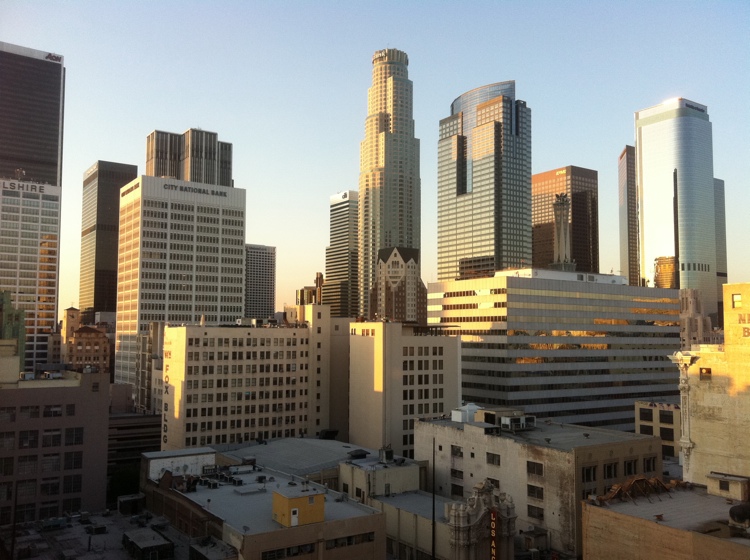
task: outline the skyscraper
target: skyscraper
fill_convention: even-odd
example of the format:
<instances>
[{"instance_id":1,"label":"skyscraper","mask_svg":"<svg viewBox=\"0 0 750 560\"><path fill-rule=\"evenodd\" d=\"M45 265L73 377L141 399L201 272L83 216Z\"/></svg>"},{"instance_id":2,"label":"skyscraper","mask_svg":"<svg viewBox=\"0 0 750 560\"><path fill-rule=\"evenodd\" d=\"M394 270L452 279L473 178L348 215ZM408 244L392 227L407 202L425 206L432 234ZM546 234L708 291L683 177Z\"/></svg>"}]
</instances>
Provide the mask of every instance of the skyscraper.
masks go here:
<instances>
[{"instance_id":1,"label":"skyscraper","mask_svg":"<svg viewBox=\"0 0 750 560\"><path fill-rule=\"evenodd\" d=\"M169 177L187 181L214 185L233 186L232 175L232 144L218 141L217 133L192 128L181 134L159 131L155 130L147 137L146 176Z\"/></svg>"},{"instance_id":2,"label":"skyscraper","mask_svg":"<svg viewBox=\"0 0 750 560\"><path fill-rule=\"evenodd\" d=\"M58 292L60 211L65 68L61 55L0 42L0 200L0 290L9 290L14 307L24 311L26 332L23 368L28 371L47 361L47 336L55 329Z\"/></svg>"},{"instance_id":3,"label":"skyscraper","mask_svg":"<svg viewBox=\"0 0 750 560\"><path fill-rule=\"evenodd\" d=\"M245 237L245 190L228 187L145 176L140 176L123 187L120 196L119 259L117 283L118 296L115 357L115 382L135 384L137 375L137 335L147 333L150 322L223 324L235 322L244 313Z\"/></svg>"},{"instance_id":4,"label":"skyscraper","mask_svg":"<svg viewBox=\"0 0 750 560\"><path fill-rule=\"evenodd\" d=\"M723 285L728 283L728 265L727 260L726 227L724 180L714 178L714 185L715 216L716 232L716 252L717 270L716 275L718 302L718 326L723 328L724 324L724 308Z\"/></svg>"},{"instance_id":5,"label":"skyscraper","mask_svg":"<svg viewBox=\"0 0 750 560\"><path fill-rule=\"evenodd\" d=\"M273 317L275 310L276 260L276 247L250 244L245 244L245 299L244 318L267 319Z\"/></svg>"},{"instance_id":6,"label":"skyscraper","mask_svg":"<svg viewBox=\"0 0 750 560\"><path fill-rule=\"evenodd\" d=\"M82 314L83 325L94 323L95 312L116 312L117 296L118 236L120 188L137 177L137 166L98 160L84 173L82 212L79 304Z\"/></svg>"},{"instance_id":7,"label":"skyscraper","mask_svg":"<svg viewBox=\"0 0 750 560\"><path fill-rule=\"evenodd\" d=\"M412 101L413 97L412 83L408 78L408 55L396 49L382 49L373 54L372 86L368 89L368 115L365 122L365 137L360 147L359 214L359 254L358 271L360 316L371 317L370 294L376 279L378 254L381 249L397 247L420 250L420 205L419 140L415 138Z\"/></svg>"},{"instance_id":8,"label":"skyscraper","mask_svg":"<svg viewBox=\"0 0 750 560\"><path fill-rule=\"evenodd\" d=\"M358 308L358 284L357 280L358 258L357 236L358 228L358 192L351 190L339 193L330 197L330 244L326 249L326 258L325 281L322 292L323 303L331 306L331 317L346 317L353 318L357 316Z\"/></svg>"},{"instance_id":9,"label":"skyscraper","mask_svg":"<svg viewBox=\"0 0 750 560\"><path fill-rule=\"evenodd\" d=\"M638 199L636 177L635 150L634 146L625 146L618 159L619 216L620 234L620 269L619 273L627 278L629 285L636 286L641 285L638 228Z\"/></svg>"},{"instance_id":10,"label":"skyscraper","mask_svg":"<svg viewBox=\"0 0 750 560\"><path fill-rule=\"evenodd\" d=\"M465 277L492 275L493 271L530 265L532 258L531 163L531 111L524 101L515 99L515 81L507 81L476 88L453 100L450 116L440 121L438 149L438 279L442 281Z\"/></svg>"},{"instance_id":11,"label":"skyscraper","mask_svg":"<svg viewBox=\"0 0 750 560\"><path fill-rule=\"evenodd\" d=\"M571 257L576 265L575 271L599 273L598 198L598 175L597 171L574 166L568 166L537 174L532 176L532 217L533 267L546 268L553 262L555 237L554 232L555 220L553 210L556 195L565 193L570 201L570 214L569 219L571 247Z\"/></svg>"},{"instance_id":12,"label":"skyscraper","mask_svg":"<svg viewBox=\"0 0 750 560\"><path fill-rule=\"evenodd\" d=\"M706 106L681 98L677 98L635 113L636 143L636 171L639 203L640 273L648 286L654 286L657 279L656 273L672 262L677 272L674 276L678 285L671 287L700 289L705 311L716 321L718 317L718 275L717 262L726 256L718 257L716 211L715 185L713 172L712 129Z\"/></svg>"}]
</instances>

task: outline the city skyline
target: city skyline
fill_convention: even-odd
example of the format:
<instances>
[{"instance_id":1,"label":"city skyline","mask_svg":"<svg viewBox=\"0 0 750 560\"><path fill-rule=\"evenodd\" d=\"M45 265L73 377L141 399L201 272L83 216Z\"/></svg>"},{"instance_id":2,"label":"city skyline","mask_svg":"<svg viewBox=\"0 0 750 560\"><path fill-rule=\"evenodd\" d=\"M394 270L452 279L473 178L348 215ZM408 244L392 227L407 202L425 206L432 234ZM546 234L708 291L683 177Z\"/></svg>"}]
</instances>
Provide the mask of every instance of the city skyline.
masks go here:
<instances>
[{"instance_id":1,"label":"city skyline","mask_svg":"<svg viewBox=\"0 0 750 560\"><path fill-rule=\"evenodd\" d=\"M636 3L614 7L584 4L478 5L466 8L466 17L482 15L476 39L465 43L443 41L452 24L448 6L427 11L416 4L400 5L398 22L363 6L343 15L335 5L324 3L312 10L257 4L247 8L225 3L226 10L188 11L175 20L175 4L163 3L146 19L139 7L4 3L0 40L64 55L67 67L61 277L59 308L77 305L81 195L80 177L98 159L136 163L144 173L143 137L153 130L181 130L201 126L233 141L235 187L248 189L247 242L278 246L277 308L292 301L299 281L324 270L329 194L356 188L362 123L367 111L362 94L371 79L367 62L374 50L392 46L410 54L416 136L421 139L422 217L422 272L425 282L436 281L436 194L438 123L452 99L476 85L514 79L534 113L532 173L573 163L599 172L600 271L619 271L617 223L617 158L625 144L634 144L633 119L635 111L680 96L708 105L714 129L714 175L725 181L729 282L748 281L750 265L742 256L743 210L750 200L743 169L747 153L748 112L737 93L748 89L748 75L735 69L747 66L749 58L744 32L750 19L750 8L737 1L681 10L681 20L666 27L662 23L671 19L673 5ZM222 37L215 50L189 45L180 53L166 41L156 56L144 41L135 41L125 29L137 29L139 38L162 32L165 37L193 24ZM75 33L73 24L90 18L122 21L122 31L95 30L86 39ZM277 225L291 203L304 210L305 235ZM201 84L178 88L190 65L201 65ZM492 20L502 17L512 31L501 39L491 36ZM565 21L589 28L575 45L564 39L571 32ZM305 55L311 45L336 57L336 65ZM128 74L137 74L142 88L123 87ZM304 95L293 95L306 83L327 83L325 88L307 88ZM475 49L498 53L498 57L470 58ZM650 17L644 23L637 14L648 6ZM33 41L25 30L33 22L36 32Z\"/></svg>"}]
</instances>

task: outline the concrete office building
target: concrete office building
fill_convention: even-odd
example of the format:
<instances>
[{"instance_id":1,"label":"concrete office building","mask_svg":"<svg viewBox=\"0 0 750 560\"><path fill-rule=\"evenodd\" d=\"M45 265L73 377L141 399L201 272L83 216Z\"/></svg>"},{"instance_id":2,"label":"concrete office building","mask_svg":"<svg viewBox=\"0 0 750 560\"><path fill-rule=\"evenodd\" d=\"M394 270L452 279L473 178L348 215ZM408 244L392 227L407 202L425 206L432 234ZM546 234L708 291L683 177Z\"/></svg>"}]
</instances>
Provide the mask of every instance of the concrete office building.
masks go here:
<instances>
[{"instance_id":1,"label":"concrete office building","mask_svg":"<svg viewBox=\"0 0 750 560\"><path fill-rule=\"evenodd\" d=\"M350 323L350 342L349 439L353 444L372 448L391 447L404 457L414 457L414 419L440 416L457 406L461 397L459 382L460 342L456 336L442 336L442 328L411 327L400 323L380 322Z\"/></svg>"},{"instance_id":2,"label":"concrete office building","mask_svg":"<svg viewBox=\"0 0 750 560\"><path fill-rule=\"evenodd\" d=\"M420 155L420 144L414 133L412 81L408 79L408 54L396 49L385 49L374 52L372 62L372 85L368 91L368 107L365 125L365 137L360 146L358 261L359 303L359 316L373 318L370 302L370 293L376 280L378 254L381 249L392 247L420 249L421 186L419 169Z\"/></svg>"},{"instance_id":3,"label":"concrete office building","mask_svg":"<svg viewBox=\"0 0 750 560\"><path fill-rule=\"evenodd\" d=\"M65 70L63 56L52 53L0 42L0 195L0 290L11 291L13 305L26 313L26 339L23 369L29 371L47 362L47 337L55 329L57 308L59 259L58 254L62 161Z\"/></svg>"},{"instance_id":4,"label":"concrete office building","mask_svg":"<svg viewBox=\"0 0 750 560\"><path fill-rule=\"evenodd\" d=\"M706 310L713 320L718 321L718 285L726 282L726 267L721 268L726 262L725 233L717 233L717 200L713 166L712 127L706 106L683 98L676 98L635 113L636 144L635 149L639 220L640 274L644 285L657 286L657 264L664 264L670 258L676 272L671 288L692 288L700 290Z\"/></svg>"},{"instance_id":5,"label":"concrete office building","mask_svg":"<svg viewBox=\"0 0 750 560\"><path fill-rule=\"evenodd\" d=\"M568 166L532 175L532 245L533 251L532 266L536 268L547 268L554 262L555 230L555 217L553 209L557 194L566 194L570 202L569 227L571 257L576 266L575 271L599 273L598 189L598 171L572 166Z\"/></svg>"},{"instance_id":6,"label":"concrete office building","mask_svg":"<svg viewBox=\"0 0 750 560\"><path fill-rule=\"evenodd\" d=\"M20 379L17 369L0 372L0 462L2 469L0 476L0 525L38 521L82 510L99 510L105 507L106 463L102 459L107 454L108 373L48 372L44 374L23 373Z\"/></svg>"},{"instance_id":7,"label":"concrete office building","mask_svg":"<svg viewBox=\"0 0 750 560\"><path fill-rule=\"evenodd\" d=\"M532 263L531 152L531 111L524 101L516 99L514 81L507 81L476 88L453 100L450 116L440 121L438 149L438 281L445 281L469 277L490 275L498 270L528 266Z\"/></svg>"},{"instance_id":8,"label":"concrete office building","mask_svg":"<svg viewBox=\"0 0 750 560\"><path fill-rule=\"evenodd\" d=\"M250 244L245 244L245 299L244 318L266 319L273 317L275 311L276 263L276 247Z\"/></svg>"},{"instance_id":9,"label":"concrete office building","mask_svg":"<svg viewBox=\"0 0 750 560\"><path fill-rule=\"evenodd\" d=\"M181 134L166 132L155 130L147 138L146 165L146 175L158 177L179 179L185 181L214 185L233 187L232 170L232 144L218 141L217 133L192 128Z\"/></svg>"},{"instance_id":10,"label":"concrete office building","mask_svg":"<svg viewBox=\"0 0 750 560\"><path fill-rule=\"evenodd\" d=\"M239 443L305 435L318 436L322 430L330 428L328 419L331 349L331 327L327 306L310 306L304 327L255 328L244 326L167 326L164 330L163 396L162 401L164 424L162 450L228 443Z\"/></svg>"},{"instance_id":11,"label":"concrete office building","mask_svg":"<svg viewBox=\"0 0 750 560\"><path fill-rule=\"evenodd\" d=\"M117 296L118 230L120 188L136 178L138 166L105 161L97 161L84 173L82 210L79 306L83 314L83 324L94 324L96 312L116 312Z\"/></svg>"},{"instance_id":12,"label":"concrete office building","mask_svg":"<svg viewBox=\"0 0 750 560\"><path fill-rule=\"evenodd\" d=\"M523 528L524 549L549 549L574 557L580 556L582 543L581 502L590 495L604 495L613 484L622 482L632 475L658 476L663 468L658 438L610 430L540 421L518 410L504 409L482 409L470 404L452 412L451 418L417 422L415 426L415 459L432 463L434 442L435 491L442 496L458 499L468 495L476 484L487 479L498 489L512 498L517 516L516 527Z\"/></svg>"},{"instance_id":13,"label":"concrete office building","mask_svg":"<svg viewBox=\"0 0 750 560\"><path fill-rule=\"evenodd\" d=\"M679 396L675 396L666 399L647 401L636 401L635 408L636 433L659 436L662 441L662 457L678 457L680 453L680 441L681 437Z\"/></svg>"},{"instance_id":14,"label":"concrete office building","mask_svg":"<svg viewBox=\"0 0 750 560\"><path fill-rule=\"evenodd\" d=\"M151 321L164 321L168 323L197 323L203 321L208 324L232 323L244 313L245 233L245 190L155 177L141 176L122 188L120 198L120 210L117 319L115 358L115 382L136 384L138 355L137 336L147 332Z\"/></svg>"},{"instance_id":15,"label":"concrete office building","mask_svg":"<svg viewBox=\"0 0 750 560\"><path fill-rule=\"evenodd\" d=\"M641 284L640 263L638 214L638 195L636 177L636 167L635 148L631 146L625 146L618 159L619 224L620 256L620 274L626 277L629 285L637 286Z\"/></svg>"},{"instance_id":16,"label":"concrete office building","mask_svg":"<svg viewBox=\"0 0 750 560\"><path fill-rule=\"evenodd\" d=\"M462 338L462 400L488 406L523 408L531 415L553 418L556 422L573 423L633 430L633 402L677 394L677 370L666 357L679 347L679 300L677 291L628 286L620 276L535 269L496 272L494 277L429 284L428 303L428 326L442 326Z\"/></svg>"},{"instance_id":17,"label":"concrete office building","mask_svg":"<svg viewBox=\"0 0 750 560\"><path fill-rule=\"evenodd\" d=\"M330 197L330 244L326 249L325 281L322 292L323 303L331 306L331 317L357 318L358 308L358 223L358 192L351 190L339 193Z\"/></svg>"},{"instance_id":18,"label":"concrete office building","mask_svg":"<svg viewBox=\"0 0 750 560\"><path fill-rule=\"evenodd\" d=\"M327 487L263 467L263 473L256 473L250 465L218 468L221 458L209 447L181 451L146 453L142 462L141 487L146 497L146 507L156 515L164 515L175 528L191 537L210 536L233 547L240 560L263 560L301 556L333 560L356 558L364 560L380 560L385 557L385 516L375 509L346 499L342 494ZM230 479L231 484L219 483Z\"/></svg>"}]
</instances>

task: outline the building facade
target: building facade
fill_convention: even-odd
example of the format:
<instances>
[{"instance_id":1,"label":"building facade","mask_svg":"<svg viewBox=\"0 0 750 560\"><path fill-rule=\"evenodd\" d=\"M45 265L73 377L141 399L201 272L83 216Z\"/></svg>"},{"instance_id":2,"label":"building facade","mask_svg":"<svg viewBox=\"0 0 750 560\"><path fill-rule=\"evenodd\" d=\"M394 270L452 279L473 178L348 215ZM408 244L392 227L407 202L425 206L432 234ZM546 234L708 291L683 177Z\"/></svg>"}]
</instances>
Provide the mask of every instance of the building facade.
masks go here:
<instances>
[{"instance_id":1,"label":"building facade","mask_svg":"<svg viewBox=\"0 0 750 560\"><path fill-rule=\"evenodd\" d=\"M652 401L636 401L635 408L636 433L659 436L661 440L663 457L678 457L680 450L679 443L681 438L679 396L668 399Z\"/></svg>"},{"instance_id":2,"label":"building facade","mask_svg":"<svg viewBox=\"0 0 750 560\"><path fill-rule=\"evenodd\" d=\"M181 134L166 132L155 130L147 138L146 165L146 175L158 177L179 179L185 181L233 187L232 170L232 144L218 141L217 133L192 128Z\"/></svg>"},{"instance_id":3,"label":"building facade","mask_svg":"<svg viewBox=\"0 0 750 560\"><path fill-rule=\"evenodd\" d=\"M535 416L553 418L558 422L634 430L633 403L640 399L663 397L677 394L677 371L667 356L679 347L679 300L677 291L627 286L624 277L537 269L497 272L494 277L434 283L428 286L428 324L447 328L462 338L462 400L487 406L520 407Z\"/></svg>"},{"instance_id":4,"label":"building facade","mask_svg":"<svg viewBox=\"0 0 750 560\"><path fill-rule=\"evenodd\" d=\"M413 106L413 84L408 78L408 54L396 49L384 49L375 52L372 61L372 85L368 91L368 107L365 125L365 137L360 146L358 261L359 303L359 315L370 319L370 293L376 279L378 252L386 247L399 247L419 249L421 245L421 186L419 169L420 155L420 144L414 133Z\"/></svg>"},{"instance_id":5,"label":"building facade","mask_svg":"<svg viewBox=\"0 0 750 560\"><path fill-rule=\"evenodd\" d=\"M547 268L554 261L555 233L555 217L553 209L557 194L566 194L570 202L569 227L571 257L576 266L575 271L599 273L598 189L598 171L572 166L568 166L532 175L532 266L536 268Z\"/></svg>"},{"instance_id":6,"label":"building facade","mask_svg":"<svg viewBox=\"0 0 750 560\"><path fill-rule=\"evenodd\" d=\"M245 326L167 326L164 331L163 397L162 403L164 421L163 450L227 443L239 443L285 437L315 436L328 427L330 349L330 319L326 306L310 306L305 327L249 328Z\"/></svg>"},{"instance_id":7,"label":"building facade","mask_svg":"<svg viewBox=\"0 0 750 560\"><path fill-rule=\"evenodd\" d=\"M627 145L623 150L618 158L619 228L620 250L620 269L619 273L628 279L628 284L636 286L641 285L640 260L638 225L639 214L638 209L638 195L636 177L636 168L635 147Z\"/></svg>"},{"instance_id":8,"label":"building facade","mask_svg":"<svg viewBox=\"0 0 750 560\"><path fill-rule=\"evenodd\" d=\"M148 332L150 321L182 323L204 321L208 324L232 323L244 313L245 235L245 190L155 177L142 176L124 186L120 195L120 215L118 269L118 297L115 360L115 382L136 384L138 356L137 336Z\"/></svg>"},{"instance_id":9,"label":"building facade","mask_svg":"<svg viewBox=\"0 0 750 560\"><path fill-rule=\"evenodd\" d=\"M17 179L35 184L61 186L62 174L63 128L65 73L63 56L45 51L0 42L0 179Z\"/></svg>"},{"instance_id":10,"label":"building facade","mask_svg":"<svg viewBox=\"0 0 750 560\"><path fill-rule=\"evenodd\" d=\"M375 319L422 324L426 324L426 313L427 291L420 276L420 259L419 250L400 248L385 248L380 251L378 257L377 278L371 293L370 309Z\"/></svg>"},{"instance_id":11,"label":"building facade","mask_svg":"<svg viewBox=\"0 0 750 560\"><path fill-rule=\"evenodd\" d=\"M725 279L726 270L719 270L718 262L726 263L726 250L717 239L725 238L725 233L717 236L716 203L713 163L712 128L706 106L680 97L635 113L636 145L636 176L638 193L640 272L644 285L656 286L658 259L673 257L677 272L674 276L677 284L669 287L700 289L705 308L713 320L718 318L718 297L717 285Z\"/></svg>"},{"instance_id":12,"label":"building facade","mask_svg":"<svg viewBox=\"0 0 750 560\"><path fill-rule=\"evenodd\" d=\"M410 327L400 323L380 322L350 323L350 340L349 441L356 445L372 448L391 447L401 456L414 458L414 419L438 417L458 405L460 398L459 376L460 344L458 337L442 336L441 329Z\"/></svg>"},{"instance_id":13,"label":"building facade","mask_svg":"<svg viewBox=\"0 0 750 560\"><path fill-rule=\"evenodd\" d=\"M62 164L65 67L61 55L0 42L0 207L0 289L11 292L13 305L26 313L26 339L23 370L30 371L47 361L47 338L55 328L58 294L60 207Z\"/></svg>"},{"instance_id":14,"label":"building facade","mask_svg":"<svg viewBox=\"0 0 750 560\"><path fill-rule=\"evenodd\" d=\"M38 521L84 510L102 510L105 505L106 483L106 462L101 459L107 455L107 418L109 402L109 379L106 373L51 372L43 375L31 373L21 374L15 370L3 373L0 391L0 462L3 468L0 474L0 525Z\"/></svg>"},{"instance_id":15,"label":"building facade","mask_svg":"<svg viewBox=\"0 0 750 560\"><path fill-rule=\"evenodd\" d=\"M105 161L97 161L84 173L82 210L79 306L83 314L83 324L94 324L96 312L116 312L117 296L117 286L119 203L120 188L136 178L138 166Z\"/></svg>"},{"instance_id":16,"label":"building facade","mask_svg":"<svg viewBox=\"0 0 750 560\"><path fill-rule=\"evenodd\" d=\"M323 286L323 303L331 306L332 317L356 318L358 311L358 226L358 192L351 190L339 193L330 197L330 244L326 249L325 282Z\"/></svg>"},{"instance_id":17,"label":"building facade","mask_svg":"<svg viewBox=\"0 0 750 560\"><path fill-rule=\"evenodd\" d=\"M245 244L245 300L244 317L248 318L265 319L273 317L275 312L276 278L276 247L250 244Z\"/></svg>"},{"instance_id":18,"label":"building facade","mask_svg":"<svg viewBox=\"0 0 750 560\"><path fill-rule=\"evenodd\" d=\"M415 459L427 461L435 466L435 491L442 496L458 499L469 496L477 482L487 480L502 493L513 499L517 516L516 526L524 529L521 535L525 549L549 549L575 558L581 554L582 534L581 521L581 502L591 496L603 495L615 484L635 475L653 477L661 474L662 462L658 438L611 430L537 421L519 411L505 410L478 410L468 405L461 410L453 412L451 418L417 422L415 429L416 446Z\"/></svg>"},{"instance_id":19,"label":"building facade","mask_svg":"<svg viewBox=\"0 0 750 560\"><path fill-rule=\"evenodd\" d=\"M531 159L531 111L524 102L515 98L515 81L507 81L476 88L453 100L450 116L440 121L438 149L438 280L445 281L465 277L492 275L493 271L530 265L532 260Z\"/></svg>"}]
</instances>

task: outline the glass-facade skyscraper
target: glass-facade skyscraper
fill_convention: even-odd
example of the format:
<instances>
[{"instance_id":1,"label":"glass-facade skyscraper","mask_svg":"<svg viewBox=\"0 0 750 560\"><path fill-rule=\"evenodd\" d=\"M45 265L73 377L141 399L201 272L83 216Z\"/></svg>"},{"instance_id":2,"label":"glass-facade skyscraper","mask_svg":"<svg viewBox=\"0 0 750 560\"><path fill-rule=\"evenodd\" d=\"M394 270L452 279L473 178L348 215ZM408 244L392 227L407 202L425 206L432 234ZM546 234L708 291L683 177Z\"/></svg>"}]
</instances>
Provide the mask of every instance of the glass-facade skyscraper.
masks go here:
<instances>
[{"instance_id":1,"label":"glass-facade skyscraper","mask_svg":"<svg viewBox=\"0 0 750 560\"><path fill-rule=\"evenodd\" d=\"M358 221L358 192L352 190L339 193L330 197L330 244L326 249L326 257L325 280L322 290L323 303L331 306L331 317L346 317L353 318L357 316L358 308L358 284L357 279L358 247L357 243Z\"/></svg>"},{"instance_id":2,"label":"glass-facade skyscraper","mask_svg":"<svg viewBox=\"0 0 750 560\"><path fill-rule=\"evenodd\" d=\"M635 148L631 146L625 146L618 159L618 197L620 237L620 269L619 273L627 278L629 285L641 286L640 263L638 244L638 200L635 167Z\"/></svg>"},{"instance_id":3,"label":"glass-facade skyscraper","mask_svg":"<svg viewBox=\"0 0 750 560\"><path fill-rule=\"evenodd\" d=\"M438 149L438 279L442 280L491 275L494 271L531 265L532 258L531 159L531 111L524 101L515 99L515 81L506 81L477 88L458 97L451 105L451 115L440 121Z\"/></svg>"},{"instance_id":4,"label":"glass-facade skyscraper","mask_svg":"<svg viewBox=\"0 0 750 560\"><path fill-rule=\"evenodd\" d=\"M47 342L49 334L55 330L58 295L60 213L62 162L65 69L61 55L0 42L0 291L9 290L14 308L24 311L26 333L23 369L30 371L47 362Z\"/></svg>"},{"instance_id":5,"label":"glass-facade skyscraper","mask_svg":"<svg viewBox=\"0 0 750 560\"><path fill-rule=\"evenodd\" d=\"M273 317L275 311L276 279L276 247L253 244L245 244L245 300L244 317L258 319L268 319Z\"/></svg>"},{"instance_id":6,"label":"glass-facade skyscraper","mask_svg":"<svg viewBox=\"0 0 750 560\"><path fill-rule=\"evenodd\" d=\"M676 98L635 113L636 145L636 178L638 186L640 273L646 286L655 286L658 280L664 287L663 278L658 273L667 265L675 267L675 288L691 288L700 290L705 311L716 320L718 316L718 285L726 281L726 270L719 270L718 262L726 262L726 248L720 246L724 233L717 235L715 184L713 170L712 127L706 106L683 98Z\"/></svg>"},{"instance_id":7,"label":"glass-facade skyscraper","mask_svg":"<svg viewBox=\"0 0 750 560\"><path fill-rule=\"evenodd\" d=\"M82 313L82 324L93 324L96 312L116 312L117 295L118 238L120 188L137 177L137 166L105 161L98 161L85 172L83 182L79 306Z\"/></svg>"},{"instance_id":8,"label":"glass-facade skyscraper","mask_svg":"<svg viewBox=\"0 0 750 560\"><path fill-rule=\"evenodd\" d=\"M408 55L398 49L384 49L375 52L372 61L372 85L368 91L368 115L365 122L365 137L360 146L358 261L359 303L359 315L370 317L370 294L376 279L379 250L393 247L419 249L421 244L420 230L421 226L420 177L419 167L420 155L420 144L414 133L413 106L413 84L408 78Z\"/></svg>"},{"instance_id":9,"label":"glass-facade skyscraper","mask_svg":"<svg viewBox=\"0 0 750 560\"><path fill-rule=\"evenodd\" d=\"M571 257L579 272L599 272L598 186L598 171L572 166L568 166L532 175L532 230L533 249L532 266L538 268L548 268L553 261L555 240L555 218L553 208L556 195L566 194L570 202L569 222L571 246Z\"/></svg>"}]
</instances>

